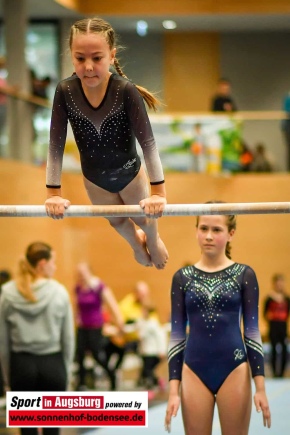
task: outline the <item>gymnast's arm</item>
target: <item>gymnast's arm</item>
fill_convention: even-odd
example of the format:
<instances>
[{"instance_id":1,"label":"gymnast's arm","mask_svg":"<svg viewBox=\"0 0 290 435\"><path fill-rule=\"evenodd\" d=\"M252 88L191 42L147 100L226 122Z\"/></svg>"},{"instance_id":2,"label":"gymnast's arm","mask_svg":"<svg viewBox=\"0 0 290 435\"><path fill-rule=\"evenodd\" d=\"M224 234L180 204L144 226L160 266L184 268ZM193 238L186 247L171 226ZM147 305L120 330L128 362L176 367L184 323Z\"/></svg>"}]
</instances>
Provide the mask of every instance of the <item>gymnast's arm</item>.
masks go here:
<instances>
[{"instance_id":1,"label":"gymnast's arm","mask_svg":"<svg viewBox=\"0 0 290 435\"><path fill-rule=\"evenodd\" d=\"M171 332L168 353L169 377L169 396L166 413L165 422L165 429L170 433L170 425L172 416L176 416L180 403L180 393L179 393L182 374L186 336L186 331L187 317L184 298L184 287L182 281L182 277L181 270L175 273L172 281L171 294Z\"/></svg>"},{"instance_id":2,"label":"gymnast's arm","mask_svg":"<svg viewBox=\"0 0 290 435\"><path fill-rule=\"evenodd\" d=\"M166 200L166 191L164 181L164 175L160 157L158 151L150 122L143 99L136 87L132 83L128 82L125 89L124 96L125 109L128 114L134 133L141 147L143 153L147 171L150 180L151 190L151 196L141 201L140 205L145 211L146 215L157 217L161 216L167 201Z\"/></svg>"},{"instance_id":3,"label":"gymnast's arm","mask_svg":"<svg viewBox=\"0 0 290 435\"><path fill-rule=\"evenodd\" d=\"M61 187L61 177L63 157L67 133L68 114L67 114L65 98L60 84L58 84L54 98L52 111L50 133L50 138L47 162L46 182L47 192L47 199L45 203L47 214L55 219L62 219L66 208L71 204L67 199L62 198Z\"/></svg>"},{"instance_id":4,"label":"gymnast's arm","mask_svg":"<svg viewBox=\"0 0 290 435\"><path fill-rule=\"evenodd\" d=\"M265 389L264 370L264 357L261 337L258 325L259 319L258 315L259 301L259 288L255 272L249 266L245 270L242 284L243 294L243 311L244 333L244 338L247 350L248 357L256 390L254 397L254 402L258 413L262 410L264 426L270 428L271 424L271 415Z\"/></svg>"}]
</instances>

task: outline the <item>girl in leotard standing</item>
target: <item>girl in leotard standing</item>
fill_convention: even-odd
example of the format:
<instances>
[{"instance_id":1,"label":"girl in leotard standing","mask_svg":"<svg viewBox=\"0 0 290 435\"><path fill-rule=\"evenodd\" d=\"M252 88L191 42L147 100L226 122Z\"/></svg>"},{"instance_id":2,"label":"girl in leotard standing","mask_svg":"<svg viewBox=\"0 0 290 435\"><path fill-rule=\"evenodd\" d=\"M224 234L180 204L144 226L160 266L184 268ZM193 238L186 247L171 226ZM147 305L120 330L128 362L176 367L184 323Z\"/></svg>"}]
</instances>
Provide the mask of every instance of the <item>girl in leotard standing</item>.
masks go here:
<instances>
[{"instance_id":1,"label":"girl in leotard standing","mask_svg":"<svg viewBox=\"0 0 290 435\"><path fill-rule=\"evenodd\" d=\"M258 306L259 290L255 272L249 266L231 261L230 244L236 230L236 216L215 216L200 216L197 220L197 238L201 251L201 258L192 266L187 266L176 272L173 278L171 294L172 326L169 348L169 377L170 381L169 396L165 421L165 429L170 430L171 418L176 415L181 401L185 434L190 435L197 434L208 435L212 434L212 426L215 403L217 404L222 433L224 435L248 435L251 411L251 388L250 371L254 380L256 391L254 397L254 402L257 412L262 411L264 426L271 427L271 417L264 384L264 363L262 343L258 325ZM240 321L243 318L244 333L242 337ZM186 338L187 320L189 324L189 332Z\"/></svg>"},{"instance_id":2,"label":"girl in leotard standing","mask_svg":"<svg viewBox=\"0 0 290 435\"><path fill-rule=\"evenodd\" d=\"M144 102L151 108L156 109L159 101L147 90L130 82L123 72L116 57L116 49L115 33L110 24L99 18L88 18L76 22L71 28L69 43L75 72L72 76L60 82L56 90L53 106L47 169L47 199L45 203L47 214L55 219L63 218L65 210L71 203L62 197L61 188L61 179L62 161L67 132L67 122L71 124L80 155L85 187L92 204L107 205L140 204L147 217L124 218L120 217L107 218L110 223L120 235L126 239L133 249L136 260L144 266L154 266L158 269L163 269L168 259L168 252L158 233L156 218L161 217L166 201L166 197L163 170ZM151 186L151 195L148 186L148 180L136 150L135 137L141 145ZM111 66L116 71L111 73ZM141 228L136 229L135 223Z\"/></svg>"}]
</instances>

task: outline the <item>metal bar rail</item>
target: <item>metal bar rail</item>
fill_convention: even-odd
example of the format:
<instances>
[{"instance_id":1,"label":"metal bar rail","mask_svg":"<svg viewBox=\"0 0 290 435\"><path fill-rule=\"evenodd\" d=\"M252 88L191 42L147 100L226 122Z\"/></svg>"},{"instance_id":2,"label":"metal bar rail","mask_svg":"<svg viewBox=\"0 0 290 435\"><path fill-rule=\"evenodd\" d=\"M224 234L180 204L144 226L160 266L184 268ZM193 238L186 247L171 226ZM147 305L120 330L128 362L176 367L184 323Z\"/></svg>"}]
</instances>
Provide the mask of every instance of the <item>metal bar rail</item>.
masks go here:
<instances>
[{"instance_id":1,"label":"metal bar rail","mask_svg":"<svg viewBox=\"0 0 290 435\"><path fill-rule=\"evenodd\" d=\"M263 202L259 203L226 203L204 204L167 204L162 216L187 216L210 215L224 215L269 214L281 214L290 213L290 202ZM65 212L65 217L136 217L145 215L143 209L138 205L71 205ZM47 217L46 209L44 205L0 205L0 217Z\"/></svg>"}]
</instances>

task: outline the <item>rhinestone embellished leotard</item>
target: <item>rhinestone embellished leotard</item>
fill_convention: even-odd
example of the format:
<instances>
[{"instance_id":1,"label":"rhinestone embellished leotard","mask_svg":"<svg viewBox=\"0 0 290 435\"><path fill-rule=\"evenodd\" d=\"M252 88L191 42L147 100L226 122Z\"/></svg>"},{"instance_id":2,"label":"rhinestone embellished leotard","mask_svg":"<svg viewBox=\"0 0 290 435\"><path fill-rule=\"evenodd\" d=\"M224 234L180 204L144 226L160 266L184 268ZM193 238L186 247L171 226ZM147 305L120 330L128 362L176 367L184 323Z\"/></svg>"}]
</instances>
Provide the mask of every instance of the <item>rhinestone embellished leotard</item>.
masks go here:
<instances>
[{"instance_id":1,"label":"rhinestone embellished leotard","mask_svg":"<svg viewBox=\"0 0 290 435\"><path fill-rule=\"evenodd\" d=\"M128 80L114 73L110 77L106 93L102 102L96 109L89 103L84 93L80 80L75 74L59 83L56 89L52 110L49 151L48 155L46 184L53 187L60 186L63 156L67 133L67 123L70 122L80 154L82 172L88 180L106 190L116 193L123 189L138 174L140 167L140 160L136 148L136 138L141 146L149 178L151 183L158 183L163 181L164 177L160 159L143 99L135 86Z\"/></svg>"},{"instance_id":2,"label":"rhinestone embellished leotard","mask_svg":"<svg viewBox=\"0 0 290 435\"><path fill-rule=\"evenodd\" d=\"M173 277L171 294L172 312L172 327L168 354L169 362L169 379L177 379L181 381L183 361L197 375L212 393L216 394L228 375L240 364L249 360L252 376L264 375L264 359L261 338L258 326L258 306L259 290L255 272L248 266L239 263L235 263L221 271L211 273L205 272L193 266L188 266L177 271ZM244 326L244 337L242 337L241 322L242 317ZM186 335L187 322L189 327L188 337Z\"/></svg>"}]
</instances>

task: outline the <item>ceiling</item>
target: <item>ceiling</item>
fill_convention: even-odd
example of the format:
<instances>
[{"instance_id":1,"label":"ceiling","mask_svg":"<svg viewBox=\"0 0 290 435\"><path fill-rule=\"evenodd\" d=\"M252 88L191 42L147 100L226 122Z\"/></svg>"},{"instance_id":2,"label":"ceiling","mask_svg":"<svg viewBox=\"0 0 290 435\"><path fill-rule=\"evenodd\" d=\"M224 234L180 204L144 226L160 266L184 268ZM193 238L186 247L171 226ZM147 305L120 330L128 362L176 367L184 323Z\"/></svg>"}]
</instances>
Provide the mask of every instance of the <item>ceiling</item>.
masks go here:
<instances>
[{"instance_id":1,"label":"ceiling","mask_svg":"<svg viewBox=\"0 0 290 435\"><path fill-rule=\"evenodd\" d=\"M290 31L290 13L286 14L248 14L244 15L222 14L213 14L186 16L165 16L156 17L132 16L128 17L124 16L102 16L102 18L107 19L112 25L117 32L131 31L135 31L137 21L142 19L147 21L148 25L148 32L161 33L161 32L204 31L222 31L226 32L247 31ZM76 12L65 8L53 0L27 0L27 8L29 19L50 19L71 18L72 20L84 17ZM176 30L165 30L161 24L164 19L173 19L177 24ZM0 18L3 18L3 8L4 0L0 0Z\"/></svg>"}]
</instances>

